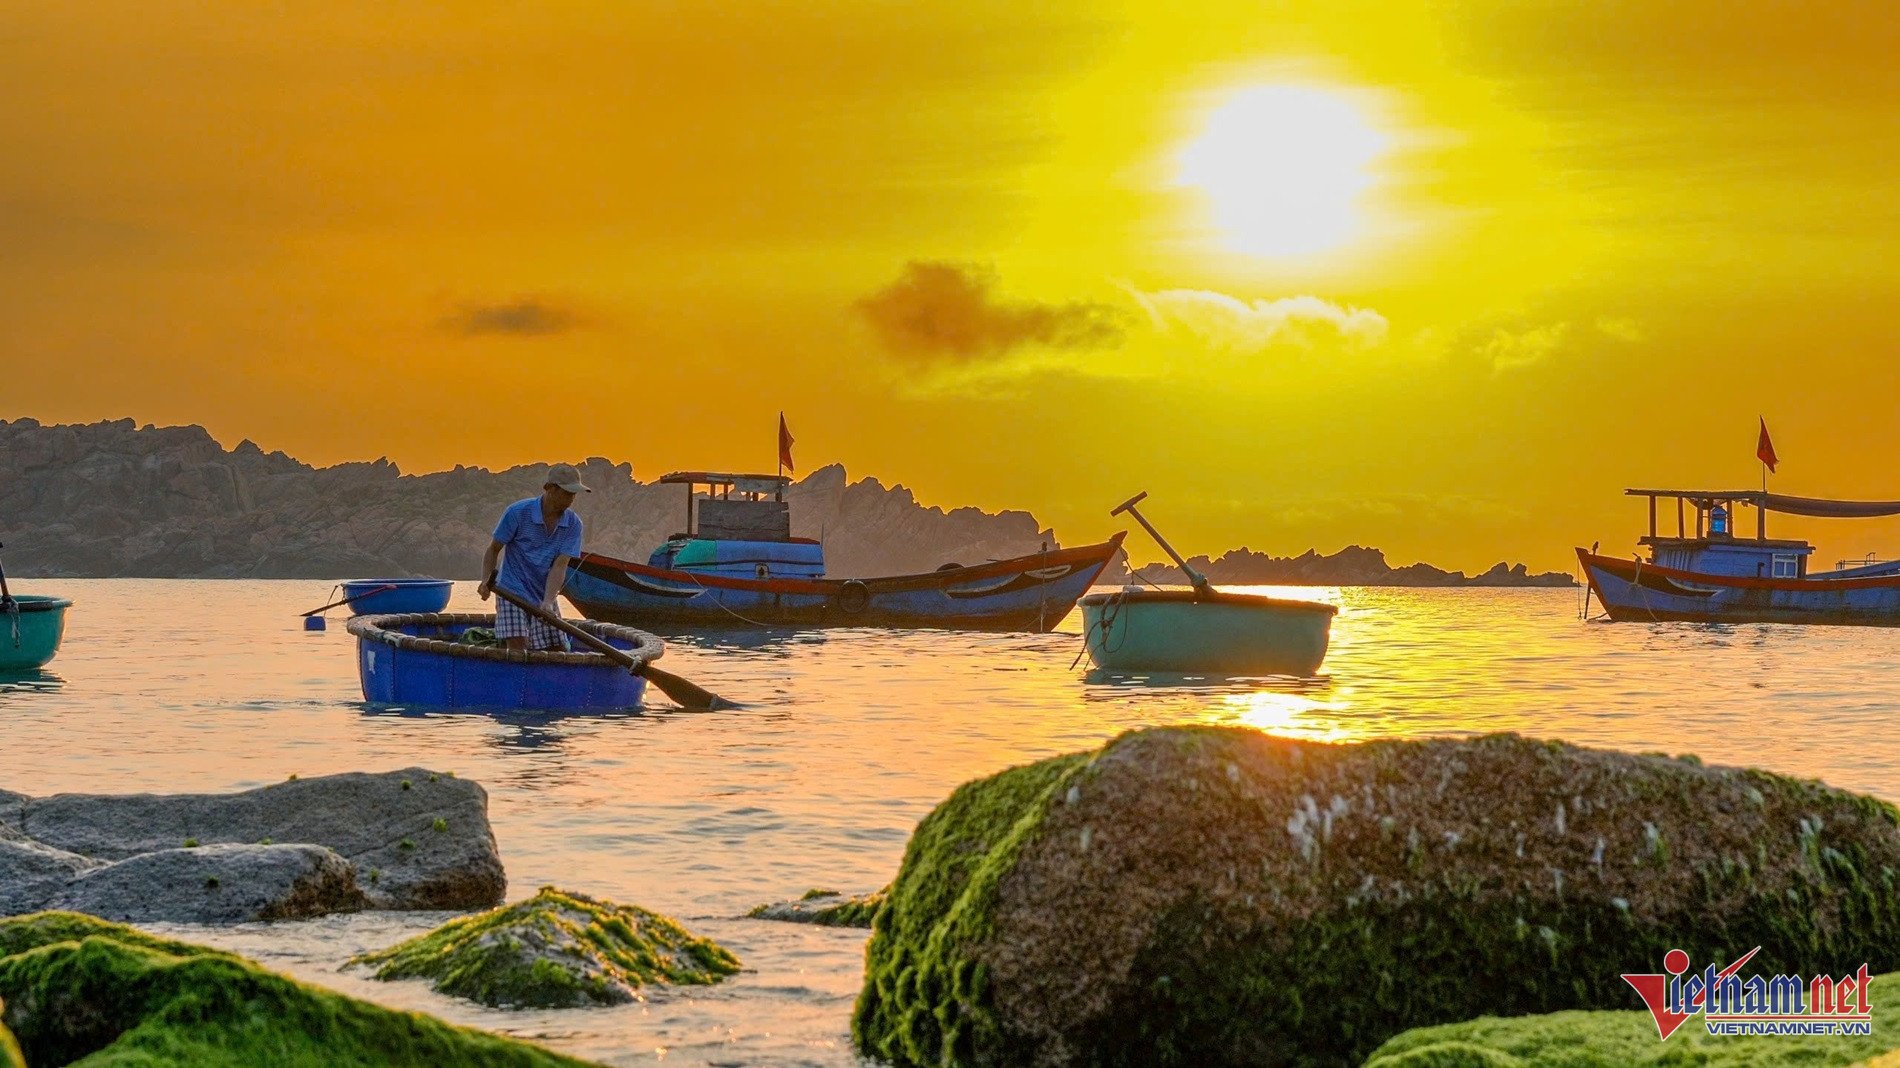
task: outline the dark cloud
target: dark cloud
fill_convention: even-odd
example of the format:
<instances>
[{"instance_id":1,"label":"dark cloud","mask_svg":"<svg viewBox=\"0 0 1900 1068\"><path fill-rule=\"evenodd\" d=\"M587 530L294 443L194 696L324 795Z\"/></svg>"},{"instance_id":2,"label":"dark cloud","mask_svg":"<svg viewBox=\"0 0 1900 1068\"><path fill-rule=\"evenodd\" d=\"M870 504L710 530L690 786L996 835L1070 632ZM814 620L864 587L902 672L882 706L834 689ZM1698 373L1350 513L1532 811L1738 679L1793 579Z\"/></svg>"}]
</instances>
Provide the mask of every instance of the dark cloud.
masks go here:
<instances>
[{"instance_id":1,"label":"dark cloud","mask_svg":"<svg viewBox=\"0 0 1900 1068\"><path fill-rule=\"evenodd\" d=\"M994 273L973 265L911 261L897 281L855 304L893 355L922 359L976 359L1001 356L1024 345L1068 349L1110 348L1120 344L1126 333L1124 312L1110 305L1089 302L1049 303L1000 301L992 292L996 281Z\"/></svg>"},{"instance_id":2,"label":"dark cloud","mask_svg":"<svg viewBox=\"0 0 1900 1068\"><path fill-rule=\"evenodd\" d=\"M532 337L559 334L574 328L580 321L579 314L539 298L522 298L498 303L466 303L445 320L445 325L455 332L468 336L493 335Z\"/></svg>"}]
</instances>

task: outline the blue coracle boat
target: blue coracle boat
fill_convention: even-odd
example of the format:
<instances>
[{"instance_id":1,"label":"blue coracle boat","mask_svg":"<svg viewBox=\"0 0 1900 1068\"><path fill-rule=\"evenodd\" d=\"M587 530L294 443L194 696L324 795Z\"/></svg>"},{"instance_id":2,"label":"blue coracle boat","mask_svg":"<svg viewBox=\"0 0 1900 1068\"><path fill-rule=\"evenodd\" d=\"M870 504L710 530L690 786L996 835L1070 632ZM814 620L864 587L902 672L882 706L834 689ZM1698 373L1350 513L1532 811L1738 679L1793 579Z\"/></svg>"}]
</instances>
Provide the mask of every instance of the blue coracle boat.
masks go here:
<instances>
[{"instance_id":1,"label":"blue coracle boat","mask_svg":"<svg viewBox=\"0 0 1900 1068\"><path fill-rule=\"evenodd\" d=\"M453 581L421 577L352 580L342 583L345 598L350 598L351 613L356 616L403 613L435 613L445 610L452 593Z\"/></svg>"},{"instance_id":2,"label":"blue coracle boat","mask_svg":"<svg viewBox=\"0 0 1900 1068\"><path fill-rule=\"evenodd\" d=\"M1105 543L965 566L950 563L933 572L901 576L839 579L826 577L822 545L815 540L791 537L789 511L783 496L789 477L689 472L664 475L659 482L688 486L686 532L666 540L644 564L587 552L570 566L563 592L587 618L630 624L734 628L751 626L924 628L1051 631L1060 623L1118 550L1124 535L1119 533ZM696 497L698 485L707 485L710 496Z\"/></svg>"},{"instance_id":3,"label":"blue coracle boat","mask_svg":"<svg viewBox=\"0 0 1900 1068\"><path fill-rule=\"evenodd\" d=\"M1846 501L1798 497L1761 491L1721 491L1629 489L1626 493L1649 499L1649 534L1638 541L1650 550L1649 558L1615 559L1580 548L1576 550L1590 589L1614 622L1752 622L1900 626L1900 561L1841 561L1834 570L1814 572L1808 564L1814 548L1804 540L1767 538L1766 513L1835 518L1863 518L1900 515L1900 501ZM1674 537L1657 533L1657 499L1675 498L1678 530ZM1732 521L1738 504L1757 509L1754 537L1737 535ZM1683 505L1695 508L1695 526L1688 528Z\"/></svg>"},{"instance_id":4,"label":"blue coracle boat","mask_svg":"<svg viewBox=\"0 0 1900 1068\"><path fill-rule=\"evenodd\" d=\"M603 655L591 652L522 651L465 642L462 636L472 627L493 628L493 614L414 613L354 617L346 626L357 642L359 674L366 702L419 707L567 711L629 709L641 705L647 680ZM645 665L663 654L663 645L656 636L632 628L593 622L576 624Z\"/></svg>"},{"instance_id":5,"label":"blue coracle boat","mask_svg":"<svg viewBox=\"0 0 1900 1068\"><path fill-rule=\"evenodd\" d=\"M12 672L31 671L42 667L54 658L62 640L65 610L73 604L69 599L40 595L20 595L8 599L8 610L0 611L0 671Z\"/></svg>"}]
</instances>

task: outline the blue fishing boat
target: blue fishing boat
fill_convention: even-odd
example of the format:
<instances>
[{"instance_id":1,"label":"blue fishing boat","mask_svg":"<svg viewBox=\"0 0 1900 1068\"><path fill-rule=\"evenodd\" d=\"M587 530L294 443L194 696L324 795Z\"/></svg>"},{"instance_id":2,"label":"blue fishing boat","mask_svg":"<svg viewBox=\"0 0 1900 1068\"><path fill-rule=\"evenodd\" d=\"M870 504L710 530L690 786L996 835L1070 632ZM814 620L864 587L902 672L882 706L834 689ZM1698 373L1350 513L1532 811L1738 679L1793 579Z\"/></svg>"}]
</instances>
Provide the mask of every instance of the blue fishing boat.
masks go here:
<instances>
[{"instance_id":1,"label":"blue fishing boat","mask_svg":"<svg viewBox=\"0 0 1900 1068\"><path fill-rule=\"evenodd\" d=\"M686 532L667 539L644 564L589 552L571 564L563 592L586 618L625 624L713 627L880 627L1050 631L1063 620L1120 547L1122 533L1104 543L967 566L948 564L934 572L877 578L826 578L822 544L814 540L791 537L786 477L686 471L663 476L659 482L687 486Z\"/></svg>"},{"instance_id":2,"label":"blue fishing boat","mask_svg":"<svg viewBox=\"0 0 1900 1068\"><path fill-rule=\"evenodd\" d=\"M54 658L62 641L65 610L73 603L67 598L41 595L21 595L0 598L0 672L31 671L42 667Z\"/></svg>"},{"instance_id":3,"label":"blue fishing boat","mask_svg":"<svg viewBox=\"0 0 1900 1068\"><path fill-rule=\"evenodd\" d=\"M1648 558L1617 559L1576 548L1592 596L1601 602L1610 620L1629 622L1756 622L1888 626L1900 625L1900 561L1841 561L1834 570L1814 571L1809 564L1814 548L1804 540L1767 538L1767 513L1828 518L1865 518L1900 515L1900 501L1846 501L1799 497L1760 491L1724 491L1628 489L1626 494L1649 498L1649 533L1637 542L1649 550ZM1672 537L1657 532L1657 500L1675 499L1678 531ZM1757 509L1754 537L1738 535L1733 525L1738 505ZM1695 527L1688 527L1685 506L1695 509Z\"/></svg>"},{"instance_id":4,"label":"blue fishing boat","mask_svg":"<svg viewBox=\"0 0 1900 1068\"><path fill-rule=\"evenodd\" d=\"M619 662L597 652L523 651L472 641L471 628L494 628L493 614L451 613L414 613L354 617L346 627L356 639L359 675L366 702L422 707L568 711L625 709L641 706L647 680L627 663L642 667L660 656L664 647L656 636L623 626L592 622L574 625L627 655Z\"/></svg>"},{"instance_id":5,"label":"blue fishing boat","mask_svg":"<svg viewBox=\"0 0 1900 1068\"><path fill-rule=\"evenodd\" d=\"M1151 535L1190 580L1190 590L1146 590L1133 585L1112 593L1089 594L1081 599L1086 650L1097 667L1109 672L1247 676L1278 675L1315 676L1327 653L1336 605L1216 590L1174 550L1135 507L1148 495L1144 492L1112 510L1111 516L1127 512Z\"/></svg>"}]
</instances>

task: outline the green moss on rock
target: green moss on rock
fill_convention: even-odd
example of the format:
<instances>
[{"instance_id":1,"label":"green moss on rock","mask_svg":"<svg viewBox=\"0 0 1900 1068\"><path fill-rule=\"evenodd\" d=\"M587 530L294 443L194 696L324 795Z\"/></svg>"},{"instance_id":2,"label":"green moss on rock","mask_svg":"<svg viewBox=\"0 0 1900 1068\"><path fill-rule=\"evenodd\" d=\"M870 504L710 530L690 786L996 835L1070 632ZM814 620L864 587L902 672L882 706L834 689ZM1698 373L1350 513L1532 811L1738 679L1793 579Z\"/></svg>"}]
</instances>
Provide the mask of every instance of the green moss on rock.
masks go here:
<instances>
[{"instance_id":1,"label":"green moss on rock","mask_svg":"<svg viewBox=\"0 0 1900 1068\"><path fill-rule=\"evenodd\" d=\"M960 788L917 827L886 905L876 915L852 1031L860 1052L898 1064L1357 1064L1385 1039L1407 1028L1474 1018L1632 1005L1620 973L1680 946L1700 961L1759 944L1762 971L1812 973L1864 961L1883 972L1900 966L1900 816L1884 802L1766 773L1584 749L1512 736L1336 745L1280 739L1232 727L1131 731L1100 750L1022 766Z\"/></svg>"},{"instance_id":2,"label":"green moss on rock","mask_svg":"<svg viewBox=\"0 0 1900 1068\"><path fill-rule=\"evenodd\" d=\"M5 1026L4 1022L0 1022L0 1068L26 1068L24 1057L9 1029ZM0 1002L0 1018L4 1017L4 1002Z\"/></svg>"},{"instance_id":3,"label":"green moss on rock","mask_svg":"<svg viewBox=\"0 0 1900 1068\"><path fill-rule=\"evenodd\" d=\"M888 888L860 896L848 896L829 889L811 889L795 901L762 904L749 910L746 917L827 926L870 928L877 910L881 907L889 892Z\"/></svg>"},{"instance_id":4,"label":"green moss on rock","mask_svg":"<svg viewBox=\"0 0 1900 1068\"><path fill-rule=\"evenodd\" d=\"M1864 1063L1900 1045L1900 1033L1880 1023L1900 1013L1900 975L1881 975L1870 983L1870 1005L1876 1026L1871 1036L1710 1036L1699 1018L1688 1021L1666 1041L1659 1041L1656 1025L1647 1011L1572 1011L1504 1019L1489 1017L1453 1024L1414 1029L1392 1038L1374 1052L1364 1068L1634 1068L1695 1065L1824 1068Z\"/></svg>"},{"instance_id":5,"label":"green moss on rock","mask_svg":"<svg viewBox=\"0 0 1900 1068\"><path fill-rule=\"evenodd\" d=\"M460 1064L552 1068L585 1064L524 1043L455 1026L415 1013L395 1011L296 982L229 954L146 935L133 929L77 915L47 913L0 921L0 996L5 1002L4 1024L12 1029L27 1063L37 1065L82 1064L88 1066L242 1068L264 1064L284 1066L426 1066Z\"/></svg>"},{"instance_id":6,"label":"green moss on rock","mask_svg":"<svg viewBox=\"0 0 1900 1068\"><path fill-rule=\"evenodd\" d=\"M532 899L453 921L417 938L353 959L352 963L375 966L377 979L430 978L438 991L499 1007L576 1007L637 1001L639 988L651 984L711 984L739 971L740 961L713 941L694 936L671 919L649 911L545 887Z\"/></svg>"}]
</instances>

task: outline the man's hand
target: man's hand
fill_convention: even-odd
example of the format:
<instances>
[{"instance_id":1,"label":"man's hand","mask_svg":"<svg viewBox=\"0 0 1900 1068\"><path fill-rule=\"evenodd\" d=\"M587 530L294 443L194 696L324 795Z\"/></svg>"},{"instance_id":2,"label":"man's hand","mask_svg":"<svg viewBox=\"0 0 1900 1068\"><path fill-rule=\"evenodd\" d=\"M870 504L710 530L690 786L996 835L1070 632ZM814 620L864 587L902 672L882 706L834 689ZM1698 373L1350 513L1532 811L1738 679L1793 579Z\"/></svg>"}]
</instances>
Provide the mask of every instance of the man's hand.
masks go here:
<instances>
[{"instance_id":1,"label":"man's hand","mask_svg":"<svg viewBox=\"0 0 1900 1068\"><path fill-rule=\"evenodd\" d=\"M480 599L485 601L490 598L492 591L492 580L486 578L477 586L477 592Z\"/></svg>"},{"instance_id":2,"label":"man's hand","mask_svg":"<svg viewBox=\"0 0 1900 1068\"><path fill-rule=\"evenodd\" d=\"M558 610L554 599L550 598L543 601L540 606L543 611L552 614L558 614Z\"/></svg>"}]
</instances>

